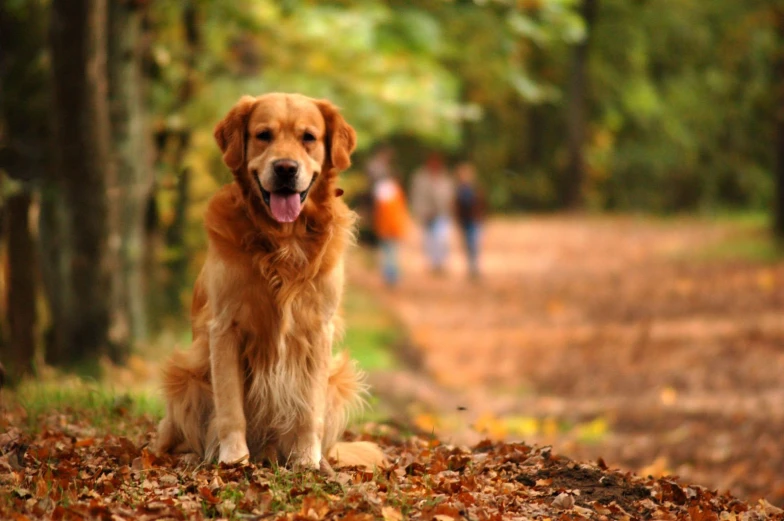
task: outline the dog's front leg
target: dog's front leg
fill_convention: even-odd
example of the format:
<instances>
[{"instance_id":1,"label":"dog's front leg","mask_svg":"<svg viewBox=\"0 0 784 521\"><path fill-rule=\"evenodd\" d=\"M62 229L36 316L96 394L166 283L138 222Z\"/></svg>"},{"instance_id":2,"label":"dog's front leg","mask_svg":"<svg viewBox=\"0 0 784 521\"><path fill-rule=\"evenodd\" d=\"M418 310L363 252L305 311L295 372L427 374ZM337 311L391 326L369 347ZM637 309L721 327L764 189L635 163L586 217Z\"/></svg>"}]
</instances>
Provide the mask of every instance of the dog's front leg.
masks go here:
<instances>
[{"instance_id":1,"label":"dog's front leg","mask_svg":"<svg viewBox=\"0 0 784 521\"><path fill-rule=\"evenodd\" d=\"M328 368L327 364L320 364L310 383L310 387L307 391L310 408L294 433L293 454L295 463L308 468L319 469L322 458L327 386Z\"/></svg>"},{"instance_id":2,"label":"dog's front leg","mask_svg":"<svg viewBox=\"0 0 784 521\"><path fill-rule=\"evenodd\" d=\"M219 462L232 464L239 463L249 458L249 452L246 440L246 420L244 412L244 389L241 366L240 351L242 338L236 326L226 325L214 321L210 328L210 362L216 426L219 443Z\"/></svg>"},{"instance_id":3,"label":"dog's front leg","mask_svg":"<svg viewBox=\"0 0 784 521\"><path fill-rule=\"evenodd\" d=\"M305 430L306 435L303 438L307 445L303 448L303 452L307 454L307 462L309 466L316 469L320 468L323 450L323 442L325 426L325 418L329 368L328 358L324 357L320 364L320 368L315 376L312 388L312 396L311 400L313 415L312 420Z\"/></svg>"},{"instance_id":4,"label":"dog's front leg","mask_svg":"<svg viewBox=\"0 0 784 521\"><path fill-rule=\"evenodd\" d=\"M303 390L309 407L304 411L296 428L283 442L289 445L293 463L312 469L319 469L322 462L323 442L325 426L325 419L330 356L331 350L331 335L320 338L316 343L313 355L314 370L306 381L306 385Z\"/></svg>"}]
</instances>

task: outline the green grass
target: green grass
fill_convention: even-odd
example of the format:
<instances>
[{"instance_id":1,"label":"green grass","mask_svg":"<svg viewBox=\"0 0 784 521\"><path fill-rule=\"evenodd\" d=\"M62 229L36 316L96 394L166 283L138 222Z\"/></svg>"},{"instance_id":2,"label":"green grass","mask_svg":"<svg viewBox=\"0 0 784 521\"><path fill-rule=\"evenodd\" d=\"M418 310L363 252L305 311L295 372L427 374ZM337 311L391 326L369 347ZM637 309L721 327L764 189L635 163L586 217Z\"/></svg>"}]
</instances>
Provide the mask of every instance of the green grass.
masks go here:
<instances>
[{"instance_id":1,"label":"green grass","mask_svg":"<svg viewBox=\"0 0 784 521\"><path fill-rule=\"evenodd\" d=\"M715 212L699 214L697 215L709 221L730 225L757 229L770 228L771 220L771 214L760 211L717 211Z\"/></svg>"},{"instance_id":2,"label":"green grass","mask_svg":"<svg viewBox=\"0 0 784 521\"><path fill-rule=\"evenodd\" d=\"M715 261L721 262L735 261L766 264L781 261L784 257L784 242L776 240L772 234L770 214L758 211L735 211L722 210L716 211L658 216L644 215L638 218L644 221L666 227L677 227L682 223L691 224L698 223L717 225L726 232L722 239L683 255L686 260Z\"/></svg>"},{"instance_id":3,"label":"green grass","mask_svg":"<svg viewBox=\"0 0 784 521\"><path fill-rule=\"evenodd\" d=\"M125 418L161 418L165 407L162 397L155 388L145 389L126 389L115 386L110 381L86 377L82 375L64 375L50 371L39 379L23 381L14 391L3 391L3 405L19 406L24 409L29 428L36 433L41 427L41 419L54 410L87 422L96 428L116 432L115 428ZM372 295L353 289L347 292L344 307L347 328L344 341L336 346L336 352L346 348L364 371L394 368L397 364L391 347L399 340L399 331L392 316L379 305ZM180 349L188 349L190 342L190 329L162 334L166 340L165 345L179 344ZM156 349L156 358L161 358L161 352L169 349ZM371 402L369 410L375 409Z\"/></svg>"},{"instance_id":4,"label":"green grass","mask_svg":"<svg viewBox=\"0 0 784 521\"><path fill-rule=\"evenodd\" d=\"M14 391L4 390L2 406L20 407L24 410L28 427L33 432L38 432L42 427L43 418L55 411L64 414L69 420L76 419L87 423L96 429L123 435L123 429L130 428L129 421L135 418L145 418L154 419L162 417L165 407L162 397L154 385L146 384L129 389L117 386L107 379L88 378L82 373L66 375L47 369L39 379L23 381ZM364 371L394 368L397 364L392 348L400 337L399 329L390 313L383 309L372 295L357 289L350 289L345 296L344 305L346 331L344 340L337 345L335 350L348 349L351 356ZM153 346L140 350L140 355L160 361L176 344L180 350L189 348L191 334L189 327L162 333L160 338ZM377 407L370 396L370 403L362 418L366 418Z\"/></svg>"},{"instance_id":5,"label":"green grass","mask_svg":"<svg viewBox=\"0 0 784 521\"><path fill-rule=\"evenodd\" d=\"M385 310L371 293L351 286L346 291L343 302L343 311L345 326L344 339L335 345L335 353L346 349L364 371L395 368L398 364L392 347L401 339L400 328L389 311ZM165 332L161 335L161 339L148 351L150 356L160 357L160 344L177 344L179 349L188 349L192 339L190 326L185 323L181 330Z\"/></svg>"},{"instance_id":6,"label":"green grass","mask_svg":"<svg viewBox=\"0 0 784 521\"><path fill-rule=\"evenodd\" d=\"M23 382L10 396L6 395L5 403L15 404L24 409L27 418L28 428L33 432L37 432L41 427L41 418L55 411L86 421L95 428L104 429L120 434L115 428L119 426L122 432L122 419L143 417L158 418L162 416L164 409L162 398L154 393L143 391L123 391L115 389L108 383L82 379L77 377L50 377L44 380L31 380Z\"/></svg>"},{"instance_id":7,"label":"green grass","mask_svg":"<svg viewBox=\"0 0 784 521\"><path fill-rule=\"evenodd\" d=\"M358 361L360 367L367 371L395 368L398 364L392 348L400 340L401 330L391 314L381 306L373 296L362 290L351 288L346 292L344 300L344 313L346 325L345 339L337 346L338 350L342 348L348 349L352 358Z\"/></svg>"},{"instance_id":8,"label":"green grass","mask_svg":"<svg viewBox=\"0 0 784 521\"><path fill-rule=\"evenodd\" d=\"M707 260L744 261L759 263L771 263L776 262L784 258L784 246L777 244L770 234L758 232L753 232L748 234L733 236L709 246L697 253L698 258Z\"/></svg>"},{"instance_id":9,"label":"green grass","mask_svg":"<svg viewBox=\"0 0 784 521\"><path fill-rule=\"evenodd\" d=\"M770 263L779 261L784 258L784 244L776 240L772 233L769 216L761 213L718 214L714 220L730 228L731 232L727 237L702 249L695 254L697 258L705 260L730 261L744 261L758 263Z\"/></svg>"}]
</instances>

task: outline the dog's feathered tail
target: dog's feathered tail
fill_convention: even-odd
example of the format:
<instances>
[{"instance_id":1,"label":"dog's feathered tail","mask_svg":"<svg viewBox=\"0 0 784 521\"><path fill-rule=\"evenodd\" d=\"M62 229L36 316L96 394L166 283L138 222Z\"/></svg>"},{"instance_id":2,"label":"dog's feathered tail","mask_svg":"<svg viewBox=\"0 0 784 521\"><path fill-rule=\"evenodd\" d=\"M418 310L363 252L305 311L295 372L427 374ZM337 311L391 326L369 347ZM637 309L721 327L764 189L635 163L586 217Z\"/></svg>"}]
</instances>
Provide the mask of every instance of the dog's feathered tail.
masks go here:
<instances>
[{"instance_id":1,"label":"dog's feathered tail","mask_svg":"<svg viewBox=\"0 0 784 521\"><path fill-rule=\"evenodd\" d=\"M338 466L362 466L367 468L382 467L386 465L386 459L379 446L371 442L336 442L346 427L348 416L351 412L362 408L365 404L365 397L367 393L367 386L365 382L365 375L355 367L355 363L345 352L333 359L328 382L328 407L332 412L328 417L325 432L325 447L329 447L327 454L328 458L335 460Z\"/></svg>"}]
</instances>

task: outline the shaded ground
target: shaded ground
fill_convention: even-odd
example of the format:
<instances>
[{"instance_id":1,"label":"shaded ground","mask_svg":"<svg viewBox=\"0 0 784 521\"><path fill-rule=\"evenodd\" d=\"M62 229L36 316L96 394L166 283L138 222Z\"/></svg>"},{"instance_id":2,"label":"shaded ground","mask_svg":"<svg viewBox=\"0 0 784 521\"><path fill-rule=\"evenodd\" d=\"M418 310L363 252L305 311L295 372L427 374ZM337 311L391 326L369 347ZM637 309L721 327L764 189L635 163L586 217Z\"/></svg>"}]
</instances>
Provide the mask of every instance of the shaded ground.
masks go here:
<instances>
[{"instance_id":1,"label":"shaded ground","mask_svg":"<svg viewBox=\"0 0 784 521\"><path fill-rule=\"evenodd\" d=\"M90 519L135 520L219 518L316 520L325 519L398 521L402 519L469 520L577 519L614 520L644 519L745 520L784 519L784 511L764 501L751 505L701 487L682 485L668 479L646 479L609 470L601 464L580 464L551 453L550 449L535 449L522 444L484 442L469 448L446 446L436 440L402 436L393 430L377 427L375 436L361 436L378 441L385 449L391 465L373 472L359 469L342 469L330 478L310 472L258 466L231 467L208 465L188 466L171 456L158 457L147 450L152 424L148 418L130 418L119 409L104 411L114 418L114 430L126 430L125 435L108 434L69 410L36 419L42 430L28 433L11 426L0 438L0 519ZM17 413L5 411L0 420L4 428L24 420Z\"/></svg>"},{"instance_id":2,"label":"shaded ground","mask_svg":"<svg viewBox=\"0 0 784 521\"><path fill-rule=\"evenodd\" d=\"M352 283L379 292L409 333L410 345L401 351L423 369L417 377L398 371L374 376L375 389L402 416L416 415L418 427L457 442L474 443L484 435L553 445L556 451L581 459L604 458L609 465L657 475L668 473L746 498L765 497L776 505L784 504L784 261L755 262L726 255L755 233L748 226L716 225L686 221L655 222L631 219L537 218L491 222L485 235L484 276L477 284L467 280L461 256L453 254L447 276L434 276L425 268L416 236L403 247L405 280L394 292L384 291L366 259L355 258L349 269Z\"/></svg>"}]
</instances>

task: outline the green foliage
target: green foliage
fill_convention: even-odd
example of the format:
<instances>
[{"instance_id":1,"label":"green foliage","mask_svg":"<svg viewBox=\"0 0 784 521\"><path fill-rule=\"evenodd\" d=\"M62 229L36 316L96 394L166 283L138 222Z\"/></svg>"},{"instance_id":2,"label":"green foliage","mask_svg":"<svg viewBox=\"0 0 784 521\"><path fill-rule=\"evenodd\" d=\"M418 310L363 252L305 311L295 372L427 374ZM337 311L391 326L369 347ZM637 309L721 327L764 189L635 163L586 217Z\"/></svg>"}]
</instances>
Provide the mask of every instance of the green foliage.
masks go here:
<instances>
[{"instance_id":1,"label":"green foliage","mask_svg":"<svg viewBox=\"0 0 784 521\"><path fill-rule=\"evenodd\" d=\"M382 140L415 143L400 160L407 170L431 147L449 151L453 159L470 159L478 164L496 210L558 208L566 169L565 116L572 47L589 38L589 104L587 142L588 179L583 194L594 209L639 209L663 212L722 207L764 209L771 206L774 91L773 66L779 44L775 26L776 1L682 0L643 1L598 0L598 18L590 36L579 13L582 0L464 0L449 2L379 0L314 2L304 0L272 1L162 0L145 6L149 30L144 69L152 80L147 91L153 129L188 130L192 135L183 164L159 165L159 187L171 187L184 166L192 167L196 178L193 196L197 216L214 185L200 179L206 175L221 183L228 179L210 135L215 123L241 94L280 90L301 92L335 101L358 130L360 153ZM20 16L40 1L12 0L5 9ZM172 197L160 196L164 223L171 221ZM196 32L190 39L185 15L193 8ZM197 249L203 242L197 229L186 233Z\"/></svg>"},{"instance_id":2,"label":"green foliage","mask_svg":"<svg viewBox=\"0 0 784 521\"><path fill-rule=\"evenodd\" d=\"M162 69L167 68L153 94L153 105L162 110L162 117L187 120L189 125L211 127L242 94L275 91L300 91L316 97L328 97L341 106L359 132L361 148L370 146L374 139L394 133L415 132L423 138L455 144L458 139L456 116L459 112L456 78L436 59L441 43L441 24L425 12L413 9L398 11L377 2L362 3L350 9L331 5L292 3L287 9L272 1L225 3L204 1L199 4L203 44L199 50L200 95L179 113L170 113L176 97L170 86L183 81L183 41L178 32L169 29L180 16L179 3L169 2L156 3L154 15L164 28L156 42L154 55Z\"/></svg>"},{"instance_id":3,"label":"green foliage","mask_svg":"<svg viewBox=\"0 0 784 521\"><path fill-rule=\"evenodd\" d=\"M772 188L772 120L766 115L771 105L771 61L775 47L773 29L764 11L752 3L683 1L631 3L620 0L605 0L596 31L592 68L592 101L595 119L590 153L598 206L623 209L644 208L661 211L728 206L763 209L769 205Z\"/></svg>"},{"instance_id":4,"label":"green foliage","mask_svg":"<svg viewBox=\"0 0 784 521\"><path fill-rule=\"evenodd\" d=\"M579 12L581 0L552 0L423 2L365 0L358 2L270 1L163 0L149 5L152 37L148 60L153 81L148 94L155 129L188 129L191 138L181 165L159 164L161 219L165 227L174 221L177 177L186 166L191 174L185 245L165 252L170 257L189 256L188 280L194 279L203 260L204 236L200 221L210 194L230 179L211 136L214 125L242 94L275 91L298 91L337 102L359 133L359 147L349 185L360 176L364 158L375 143L387 140L397 148L397 163L405 179L433 148L447 152L451 161L468 159L476 163L493 208L498 211L559 209L567 177L566 117L572 56L575 44L589 42L586 153L587 175L582 193L589 209L667 212L726 209L766 210L772 203L774 80L772 76L777 42L771 4L760 0L745 2L686 0L638 1L598 0L598 16L589 36ZM196 9L197 41L188 43L183 19L188 4ZM179 296L186 307L191 291L185 287ZM359 342L375 343L369 331Z\"/></svg>"}]
</instances>

